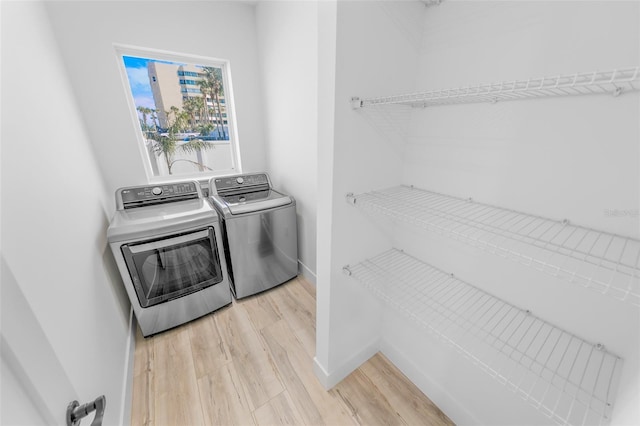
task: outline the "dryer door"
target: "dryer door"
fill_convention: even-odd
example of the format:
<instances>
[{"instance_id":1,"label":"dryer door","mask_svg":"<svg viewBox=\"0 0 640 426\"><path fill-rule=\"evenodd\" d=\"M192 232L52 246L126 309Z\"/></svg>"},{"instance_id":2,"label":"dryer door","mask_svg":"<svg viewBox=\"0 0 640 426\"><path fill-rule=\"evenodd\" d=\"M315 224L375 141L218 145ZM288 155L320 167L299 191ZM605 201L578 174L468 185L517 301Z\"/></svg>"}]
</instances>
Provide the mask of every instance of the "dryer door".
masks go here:
<instances>
[{"instance_id":1,"label":"dryer door","mask_svg":"<svg viewBox=\"0 0 640 426\"><path fill-rule=\"evenodd\" d=\"M214 229L210 227L199 231L174 235L170 237L145 241L140 243L123 245L121 249L136 291L140 305L144 308L183 296L221 282L223 278L215 236Z\"/></svg>"}]
</instances>

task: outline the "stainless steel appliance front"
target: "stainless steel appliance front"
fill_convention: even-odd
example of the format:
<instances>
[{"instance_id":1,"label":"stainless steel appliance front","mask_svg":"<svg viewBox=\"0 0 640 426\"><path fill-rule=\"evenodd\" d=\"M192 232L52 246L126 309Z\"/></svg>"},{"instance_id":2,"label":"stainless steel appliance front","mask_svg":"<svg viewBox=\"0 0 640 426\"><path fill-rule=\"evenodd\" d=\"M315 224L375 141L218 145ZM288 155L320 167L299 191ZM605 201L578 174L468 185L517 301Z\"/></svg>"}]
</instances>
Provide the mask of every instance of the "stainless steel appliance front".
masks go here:
<instances>
[{"instance_id":1,"label":"stainless steel appliance front","mask_svg":"<svg viewBox=\"0 0 640 426\"><path fill-rule=\"evenodd\" d=\"M118 210L114 216L108 231L109 242L143 335L149 336L205 315L231 302L231 298L219 218L215 210L203 199L197 182L190 182L159 187L137 187L120 189L117 193Z\"/></svg>"},{"instance_id":2,"label":"stainless steel appliance front","mask_svg":"<svg viewBox=\"0 0 640 426\"><path fill-rule=\"evenodd\" d=\"M272 189L267 174L254 174L211 179L210 183L211 201L223 220L224 240L227 261L231 279L231 288L236 298L241 298L258 293L278 285L296 276L298 271L297 250L297 225L295 199Z\"/></svg>"}]
</instances>

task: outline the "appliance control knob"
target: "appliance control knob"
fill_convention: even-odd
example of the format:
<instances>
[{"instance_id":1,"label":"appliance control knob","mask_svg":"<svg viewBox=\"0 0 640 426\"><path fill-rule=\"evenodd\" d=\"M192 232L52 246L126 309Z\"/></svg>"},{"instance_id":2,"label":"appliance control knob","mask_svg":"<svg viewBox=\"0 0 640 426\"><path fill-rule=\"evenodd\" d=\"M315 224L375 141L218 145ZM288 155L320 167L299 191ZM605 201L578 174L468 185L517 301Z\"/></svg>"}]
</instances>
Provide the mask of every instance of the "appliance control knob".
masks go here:
<instances>
[{"instance_id":1,"label":"appliance control knob","mask_svg":"<svg viewBox=\"0 0 640 426\"><path fill-rule=\"evenodd\" d=\"M152 189L152 193L155 195L159 195L163 193L161 192L163 192L161 187L155 187Z\"/></svg>"},{"instance_id":2,"label":"appliance control knob","mask_svg":"<svg viewBox=\"0 0 640 426\"><path fill-rule=\"evenodd\" d=\"M244 183L244 178L242 177L237 177L236 180L237 183L240 184Z\"/></svg>"}]
</instances>

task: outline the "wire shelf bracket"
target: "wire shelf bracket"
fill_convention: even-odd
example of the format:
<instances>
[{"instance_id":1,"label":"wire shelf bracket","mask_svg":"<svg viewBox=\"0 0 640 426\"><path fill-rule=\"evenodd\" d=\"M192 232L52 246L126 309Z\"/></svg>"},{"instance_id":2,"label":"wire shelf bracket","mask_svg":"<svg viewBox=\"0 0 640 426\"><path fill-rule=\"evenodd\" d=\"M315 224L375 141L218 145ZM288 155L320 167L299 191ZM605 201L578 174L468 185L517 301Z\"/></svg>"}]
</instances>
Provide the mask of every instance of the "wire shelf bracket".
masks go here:
<instances>
[{"instance_id":1,"label":"wire shelf bracket","mask_svg":"<svg viewBox=\"0 0 640 426\"><path fill-rule=\"evenodd\" d=\"M496 380L524 399L559 425L605 425L609 423L623 361L619 356L607 351L603 345L588 342L478 288L396 249L392 249L370 259L343 268L344 273L360 282L377 297L459 352Z\"/></svg>"},{"instance_id":2,"label":"wire shelf bracket","mask_svg":"<svg viewBox=\"0 0 640 426\"><path fill-rule=\"evenodd\" d=\"M602 294L640 308L640 240L572 224L567 219L559 221L473 201L407 186L399 186L357 195L349 194L346 199L356 207L454 239L488 252L520 263L565 281L578 284Z\"/></svg>"},{"instance_id":3,"label":"wire shelf bracket","mask_svg":"<svg viewBox=\"0 0 640 426\"><path fill-rule=\"evenodd\" d=\"M381 106L394 104L415 107L425 107L454 104L487 102L492 103L503 101L534 98L602 94L609 94L617 97L624 92L640 90L640 66L623 68L606 71L582 72L578 73L500 82L465 86L454 88L426 91L390 96L361 99L357 97L351 98L352 108L357 109L373 106Z\"/></svg>"}]
</instances>

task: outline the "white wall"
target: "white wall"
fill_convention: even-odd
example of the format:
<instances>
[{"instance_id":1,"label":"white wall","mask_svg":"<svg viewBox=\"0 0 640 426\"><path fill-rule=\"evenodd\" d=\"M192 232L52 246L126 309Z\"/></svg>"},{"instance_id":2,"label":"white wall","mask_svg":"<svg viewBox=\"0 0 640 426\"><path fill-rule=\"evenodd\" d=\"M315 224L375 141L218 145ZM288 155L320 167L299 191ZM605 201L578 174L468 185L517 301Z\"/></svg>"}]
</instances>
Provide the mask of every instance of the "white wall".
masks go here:
<instances>
[{"instance_id":1,"label":"white wall","mask_svg":"<svg viewBox=\"0 0 640 426\"><path fill-rule=\"evenodd\" d=\"M318 118L317 175L317 229L316 250L317 257L316 308L316 352L314 358L314 371L325 387L330 387L328 370L330 348L331 313L329 308L331 301L331 282L332 264L331 253L333 237L332 229L333 217L333 185L334 179L333 170L334 158L335 100L337 1L318 2Z\"/></svg>"},{"instance_id":2,"label":"white wall","mask_svg":"<svg viewBox=\"0 0 640 426\"><path fill-rule=\"evenodd\" d=\"M262 102L255 24L255 6L244 2L218 1L211 2L189 1L137 1L117 2L101 1L79 2L47 1L47 8L64 61L87 128L88 139L95 149L108 192L114 193L117 187L147 183L135 135L136 125L131 118L113 44L115 43L229 60L235 101L239 140L243 170L252 171L265 169L266 165L263 131Z\"/></svg>"},{"instance_id":3,"label":"white wall","mask_svg":"<svg viewBox=\"0 0 640 426\"><path fill-rule=\"evenodd\" d=\"M71 401L88 398L93 399L93 395L79 395L67 374L59 357L60 352L56 352L15 277L4 256L0 252L0 280L2 284L2 298L0 298L0 316L2 324L0 331L0 355L4 368L10 372L10 379L2 375L2 385L0 423L9 425L20 424L59 424L65 417L65 409ZM91 381L93 377L84 377L85 381Z\"/></svg>"},{"instance_id":4,"label":"white wall","mask_svg":"<svg viewBox=\"0 0 640 426\"><path fill-rule=\"evenodd\" d=\"M0 410L0 420L3 424L16 426L21 425L29 426L46 424L43 418L30 402L30 397L17 377L12 368L8 366L4 357L0 361L0 375L2 378L0 385L1 394L4 395L2 412Z\"/></svg>"},{"instance_id":5,"label":"white wall","mask_svg":"<svg viewBox=\"0 0 640 426\"><path fill-rule=\"evenodd\" d=\"M121 284L106 239L112 193L106 190L97 161L87 141L89 137L77 106L43 5L36 2L2 2L2 155L1 162L2 184L2 249L6 264L40 325L81 401L86 402L102 394L108 399L105 424L119 424L123 409L122 393L127 359L129 304ZM64 407L60 407L59 424L64 423ZM16 318L3 318L3 322L20 321ZM25 339L31 337L25 328Z\"/></svg>"},{"instance_id":6,"label":"white wall","mask_svg":"<svg viewBox=\"0 0 640 426\"><path fill-rule=\"evenodd\" d=\"M256 18L264 103L265 142L267 158L267 170L275 187L295 197L298 223L298 253L301 273L315 284L316 278L317 138L318 124L317 120L318 52L318 27L317 4L313 2L275 1L262 1L256 5Z\"/></svg>"},{"instance_id":7,"label":"white wall","mask_svg":"<svg viewBox=\"0 0 640 426\"><path fill-rule=\"evenodd\" d=\"M342 273L343 266L374 254L391 245L391 238L363 219L360 213L347 204L344 197L349 192L359 192L400 182L402 154L395 149L395 142L376 132L367 119L351 108L350 100L352 96L365 96L379 91L381 82L391 91L405 91L412 87L417 67L416 45L407 42L407 28L396 21L399 16L409 20L420 16L424 9L421 4L406 2L338 2L335 17L335 69L326 69L327 74L335 73L335 87L328 87L330 76L321 75L320 87L333 93L320 93L321 129L319 175L322 182L319 194L318 223L328 228L319 227L318 249L319 269L317 289L318 295L318 324L316 365L325 385L333 384L377 351L381 317L379 303L357 283ZM332 34L321 33L321 58L331 51ZM330 24L332 11L323 9L320 16ZM335 105L326 105L325 101L335 96ZM329 129L327 123L333 121L333 128Z\"/></svg>"},{"instance_id":8,"label":"white wall","mask_svg":"<svg viewBox=\"0 0 640 426\"><path fill-rule=\"evenodd\" d=\"M638 94L630 93L619 97L607 96L576 97L435 108L414 111L403 179L416 185L554 218L569 218L572 222L636 237L640 236L640 225L637 217L612 218L605 215L607 209L633 210L639 205L638 182L640 175L639 159ZM425 90L599 70L603 71L637 65L640 61L640 32L638 2L595 1L555 2L452 2L431 8L424 23L425 33L420 58L420 69L416 90Z\"/></svg>"}]
</instances>

